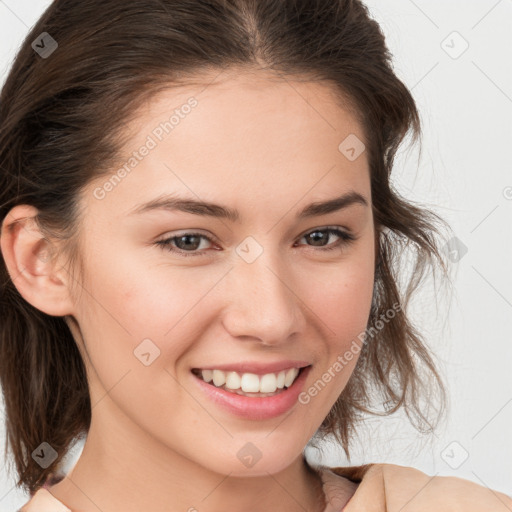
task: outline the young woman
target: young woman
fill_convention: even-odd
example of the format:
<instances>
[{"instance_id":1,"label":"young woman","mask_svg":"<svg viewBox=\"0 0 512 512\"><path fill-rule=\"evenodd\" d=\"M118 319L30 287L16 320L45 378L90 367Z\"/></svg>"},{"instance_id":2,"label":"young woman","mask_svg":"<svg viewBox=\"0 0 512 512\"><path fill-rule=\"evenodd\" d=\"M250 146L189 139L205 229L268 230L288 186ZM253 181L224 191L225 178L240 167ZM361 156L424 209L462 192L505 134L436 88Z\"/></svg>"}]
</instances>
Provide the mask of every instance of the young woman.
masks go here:
<instances>
[{"instance_id":1,"label":"young woman","mask_svg":"<svg viewBox=\"0 0 512 512\"><path fill-rule=\"evenodd\" d=\"M407 133L420 134L419 116L411 94L394 74L381 30L360 2L351 0L90 0L82 2L57 0L48 8L22 45L2 91L0 107L0 179L1 261L0 376L4 395L8 440L19 481L32 496L21 511L177 511L266 510L326 512L460 510L471 511L512 510L511 498L460 478L429 476L415 469L385 463L331 468L307 462L304 447L332 433L347 452L362 412L379 413L372 405L385 403L386 415L404 407L412 418L432 426L419 405L424 390L437 385L442 412L444 388L429 351L406 315L407 302L428 268L447 270L439 248L440 218L400 197L388 182L395 153ZM86 434L84 450L70 473L63 475L59 466L74 440ZM411 279L402 290L400 256L407 247L413 255Z\"/></svg>"}]
</instances>

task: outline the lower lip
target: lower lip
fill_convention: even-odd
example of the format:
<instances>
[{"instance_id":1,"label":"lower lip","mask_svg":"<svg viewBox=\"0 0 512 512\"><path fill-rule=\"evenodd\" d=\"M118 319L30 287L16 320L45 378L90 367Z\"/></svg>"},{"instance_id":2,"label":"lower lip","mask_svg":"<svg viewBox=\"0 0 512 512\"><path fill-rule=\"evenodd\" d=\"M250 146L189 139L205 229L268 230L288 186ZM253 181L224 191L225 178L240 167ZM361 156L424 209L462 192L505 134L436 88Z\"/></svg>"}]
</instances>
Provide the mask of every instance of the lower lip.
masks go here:
<instances>
[{"instance_id":1,"label":"lower lip","mask_svg":"<svg viewBox=\"0 0 512 512\"><path fill-rule=\"evenodd\" d=\"M281 415L288 411L298 402L298 398L311 367L310 365L302 370L300 374L289 388L285 389L277 395L265 397L249 397L230 392L216 387L212 384L207 383L199 377L193 374L194 379L198 384L201 390L214 402L227 411L240 417L252 420L261 420L273 418Z\"/></svg>"}]
</instances>

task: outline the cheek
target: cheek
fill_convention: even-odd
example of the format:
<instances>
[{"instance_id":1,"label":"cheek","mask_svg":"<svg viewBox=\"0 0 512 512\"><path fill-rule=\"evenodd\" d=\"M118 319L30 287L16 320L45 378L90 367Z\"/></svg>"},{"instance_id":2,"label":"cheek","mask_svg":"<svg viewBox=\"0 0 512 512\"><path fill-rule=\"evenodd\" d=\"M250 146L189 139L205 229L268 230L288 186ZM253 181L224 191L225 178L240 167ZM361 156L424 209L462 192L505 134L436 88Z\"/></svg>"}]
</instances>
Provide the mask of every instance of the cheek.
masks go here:
<instances>
[{"instance_id":1,"label":"cheek","mask_svg":"<svg viewBox=\"0 0 512 512\"><path fill-rule=\"evenodd\" d=\"M190 343L204 330L198 323L198 315L194 313L194 305L199 306L201 298L209 288L206 284L191 283L185 271L166 272L163 268L138 267L126 257L123 262L103 261L91 266L95 271L84 287L93 293L84 293L78 322L86 340L88 359L87 366L94 371L88 371L92 402L107 407L107 400L102 399L106 393L131 420L146 430L154 429L154 417L160 417L163 426L173 424L176 409L187 412L188 421L192 421L194 414L199 414L198 406L176 383L175 366L190 347Z\"/></svg>"},{"instance_id":2,"label":"cheek","mask_svg":"<svg viewBox=\"0 0 512 512\"><path fill-rule=\"evenodd\" d=\"M101 325L118 332L121 337L129 337L135 344L136 340L152 336L162 341L181 327L181 322L201 300L218 277L213 275L204 279L205 275L199 273L190 268L166 265L163 256L155 257L151 251L159 251L160 249L145 248L136 250L131 246L119 252L124 257L118 258L113 254L108 255L106 247L103 259L89 263L90 278L86 288L92 292L84 295L87 305L89 319L97 325Z\"/></svg>"},{"instance_id":3,"label":"cheek","mask_svg":"<svg viewBox=\"0 0 512 512\"><path fill-rule=\"evenodd\" d=\"M141 354L150 353L145 359L150 360L152 369L160 370L167 366L174 375L172 363L186 350L190 337L184 335L184 329L189 334L195 331L199 332L198 317L194 310L210 287L202 280L192 280L185 269L172 270L159 265L149 265L141 258L129 258L129 251L124 251L124 257L117 259L112 255L89 262L88 278L79 304L78 321L87 344L87 351L93 366L102 380L102 385L107 389L114 384L128 371L150 370L141 362ZM190 329L192 318L195 326ZM107 247L101 254L107 254Z\"/></svg>"},{"instance_id":4,"label":"cheek","mask_svg":"<svg viewBox=\"0 0 512 512\"><path fill-rule=\"evenodd\" d=\"M373 292L374 282L374 275L371 269L363 271L359 267L344 275L344 279L332 287L333 291L332 293L337 295L330 301L330 310L331 316L330 320L333 325L333 330L345 340L348 334L351 337L359 333L366 328L370 310Z\"/></svg>"},{"instance_id":5,"label":"cheek","mask_svg":"<svg viewBox=\"0 0 512 512\"><path fill-rule=\"evenodd\" d=\"M91 397L97 415L102 415L112 429L119 429L119 435L125 435L123 423L128 420L163 443L184 451L189 457L198 458L206 451L203 443L202 452L190 440L190 431L202 432L207 424L209 435L219 440L226 434L220 424L212 420L198 402L193 399L176 374L175 367L206 328L201 313L201 299L214 284L200 280L192 281L184 268L173 271L169 268L137 264L127 258L114 266L114 262L103 260L96 265L94 274L87 286L87 290L97 290L93 298L86 293L79 323L87 342L87 348L93 370L88 372ZM129 423L126 432L133 427ZM216 457L220 459L222 454L218 453Z\"/></svg>"},{"instance_id":6,"label":"cheek","mask_svg":"<svg viewBox=\"0 0 512 512\"><path fill-rule=\"evenodd\" d=\"M372 258L366 256L361 258L353 257L340 261L339 265L331 265L323 269L317 268L315 272L315 280L310 279L303 281L305 287L302 295L307 298L307 304L324 323L325 333L335 346L341 349L348 340L357 335L366 328L372 301L374 282L374 267Z\"/></svg>"},{"instance_id":7,"label":"cheek","mask_svg":"<svg viewBox=\"0 0 512 512\"><path fill-rule=\"evenodd\" d=\"M360 265L351 269L347 265L343 272L339 272L324 282L329 284L316 289L315 293L311 295L309 304L313 305L315 314L322 320L316 324L323 326L323 341L322 350L319 350L319 359L316 371L311 377L303 392L299 396L299 402L306 407L313 408L315 418L325 418L349 381L358 360L363 344L363 335L367 325L371 304L373 288L373 275L371 268L364 273ZM312 429L318 426L311 424Z\"/></svg>"},{"instance_id":8,"label":"cheek","mask_svg":"<svg viewBox=\"0 0 512 512\"><path fill-rule=\"evenodd\" d=\"M315 323L323 330L320 335L324 341L323 347L324 353L316 375L312 380L313 387L305 391L309 394L304 400L313 399L310 397L321 395L321 399L314 403L323 408L321 414L327 414L331 406L345 387L357 363L362 347L370 312L374 285L374 273L373 256L370 247L363 257L353 257L340 261L340 265L333 266L316 273L315 286L309 280L307 305L319 320Z\"/></svg>"}]
</instances>

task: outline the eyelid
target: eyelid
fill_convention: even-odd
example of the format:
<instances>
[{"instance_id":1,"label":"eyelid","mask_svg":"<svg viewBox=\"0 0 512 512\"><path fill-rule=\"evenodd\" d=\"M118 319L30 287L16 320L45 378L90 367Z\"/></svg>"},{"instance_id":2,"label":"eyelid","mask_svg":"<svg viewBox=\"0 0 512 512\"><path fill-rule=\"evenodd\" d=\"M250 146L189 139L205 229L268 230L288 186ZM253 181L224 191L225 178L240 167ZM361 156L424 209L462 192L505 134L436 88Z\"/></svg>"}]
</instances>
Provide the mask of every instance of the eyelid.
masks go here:
<instances>
[{"instance_id":1,"label":"eyelid","mask_svg":"<svg viewBox=\"0 0 512 512\"><path fill-rule=\"evenodd\" d=\"M164 235L158 238L155 243L168 240L177 237L185 235L197 235L202 236L206 238L215 243L220 244L220 240L215 236L210 233L206 233L198 229L194 228L185 229L179 230L168 235ZM311 228L298 235L297 240L313 232L318 231L337 230L342 231L348 235L353 235L352 230L344 226L330 225L325 225Z\"/></svg>"},{"instance_id":2,"label":"eyelid","mask_svg":"<svg viewBox=\"0 0 512 512\"><path fill-rule=\"evenodd\" d=\"M347 228L342 226L332 225L328 225L324 226L321 226L309 229L302 233L298 238L299 239L317 231L338 231L348 235L352 235L352 234L351 230Z\"/></svg>"},{"instance_id":3,"label":"eyelid","mask_svg":"<svg viewBox=\"0 0 512 512\"><path fill-rule=\"evenodd\" d=\"M310 250L327 251L336 249L340 249L358 240L359 236L356 236L353 231L345 227L335 226L325 226L313 228L307 231L298 238L300 241L300 239L317 231L323 231L333 233L341 239L336 242L326 246L322 246L317 248L314 246L306 246Z\"/></svg>"},{"instance_id":4,"label":"eyelid","mask_svg":"<svg viewBox=\"0 0 512 512\"><path fill-rule=\"evenodd\" d=\"M339 240L326 246L315 247L306 245L309 251L318 252L322 253L337 249L341 250L356 241L359 237L354 235L353 232L345 227L328 225L312 228L304 232L295 239L298 240L317 231L327 232L338 236ZM197 232L193 228L174 232L171 236L167 236L154 242L155 245L159 245L162 249L185 257L202 256L209 255L207 250L195 251L185 251L179 248L173 247L172 243L175 239L187 235L196 236L211 241L209 242L220 244L217 238L213 235L209 234L207 235L199 230Z\"/></svg>"},{"instance_id":5,"label":"eyelid","mask_svg":"<svg viewBox=\"0 0 512 512\"><path fill-rule=\"evenodd\" d=\"M172 253L177 253L178 255L191 256L195 256L206 255L205 250L199 251L184 251L178 248L172 247L171 243L174 239L187 235L197 236L207 240L213 243L220 244L219 240L214 235L208 234L208 235L200 231L197 231L193 229L187 230L180 230L157 240L152 244L159 246L164 250L166 250Z\"/></svg>"},{"instance_id":6,"label":"eyelid","mask_svg":"<svg viewBox=\"0 0 512 512\"><path fill-rule=\"evenodd\" d=\"M186 235L196 235L204 237L209 239L217 243L221 243L219 239L215 236L209 232L206 232L200 229L191 228L189 229L182 229L177 231L173 231L169 234L162 236L164 237L159 237L159 241L163 241Z\"/></svg>"}]
</instances>

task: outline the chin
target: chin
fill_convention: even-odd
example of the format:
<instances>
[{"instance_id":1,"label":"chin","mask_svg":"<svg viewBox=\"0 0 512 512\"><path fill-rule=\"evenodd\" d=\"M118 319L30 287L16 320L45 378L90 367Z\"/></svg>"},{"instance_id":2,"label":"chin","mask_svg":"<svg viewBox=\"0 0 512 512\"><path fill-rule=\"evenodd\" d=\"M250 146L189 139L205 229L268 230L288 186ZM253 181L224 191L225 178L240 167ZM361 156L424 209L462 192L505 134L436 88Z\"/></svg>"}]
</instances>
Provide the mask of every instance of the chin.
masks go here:
<instances>
[{"instance_id":1,"label":"chin","mask_svg":"<svg viewBox=\"0 0 512 512\"><path fill-rule=\"evenodd\" d=\"M216 464L217 468L211 468L222 474L229 474L236 477L248 477L267 476L270 474L276 474L284 470L288 467L300 456L302 456L302 449L295 446L286 447L282 445L278 446L263 439L260 441L245 441L241 443L233 441L232 446L241 446L234 452L231 450L219 459L222 463Z\"/></svg>"}]
</instances>

